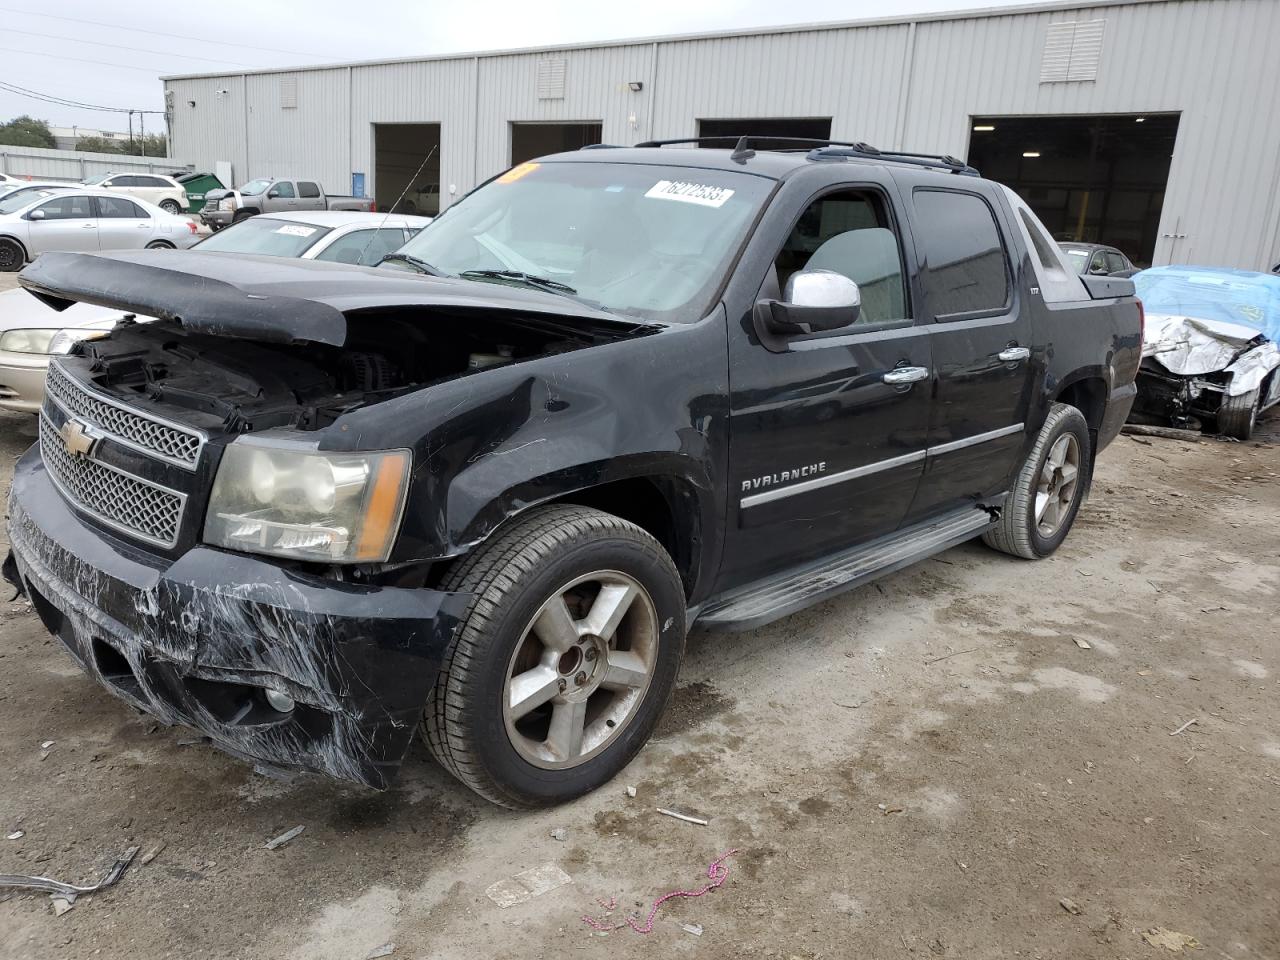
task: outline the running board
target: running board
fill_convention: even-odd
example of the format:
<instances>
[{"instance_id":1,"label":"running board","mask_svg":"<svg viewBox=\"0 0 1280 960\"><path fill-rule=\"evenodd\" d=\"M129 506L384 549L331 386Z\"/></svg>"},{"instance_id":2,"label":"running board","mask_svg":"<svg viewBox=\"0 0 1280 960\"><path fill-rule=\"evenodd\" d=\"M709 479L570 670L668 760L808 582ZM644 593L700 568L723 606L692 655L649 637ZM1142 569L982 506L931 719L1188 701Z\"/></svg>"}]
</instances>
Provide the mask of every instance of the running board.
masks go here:
<instances>
[{"instance_id":1,"label":"running board","mask_svg":"<svg viewBox=\"0 0 1280 960\"><path fill-rule=\"evenodd\" d=\"M951 513L937 519L902 530L868 543L711 600L697 611L696 624L704 629L722 631L742 631L756 628L924 559L973 538L996 524L995 511L975 506Z\"/></svg>"}]
</instances>

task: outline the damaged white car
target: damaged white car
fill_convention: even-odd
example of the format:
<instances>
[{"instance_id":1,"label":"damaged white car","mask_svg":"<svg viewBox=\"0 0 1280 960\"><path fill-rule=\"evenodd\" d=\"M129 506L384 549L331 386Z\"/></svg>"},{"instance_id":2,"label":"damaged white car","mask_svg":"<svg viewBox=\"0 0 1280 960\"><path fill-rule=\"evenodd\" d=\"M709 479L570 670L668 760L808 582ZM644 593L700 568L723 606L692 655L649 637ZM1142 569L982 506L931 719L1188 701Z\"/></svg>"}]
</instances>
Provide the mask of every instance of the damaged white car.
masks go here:
<instances>
[{"instance_id":1,"label":"damaged white car","mask_svg":"<svg viewBox=\"0 0 1280 960\"><path fill-rule=\"evenodd\" d=\"M1169 266L1140 271L1133 279L1146 313L1142 367L1137 378L1139 393L1134 411L1138 418L1164 420L1175 426L1197 428L1211 421L1219 433L1242 440L1250 439L1259 414L1280 400L1280 276L1230 269Z\"/></svg>"}]
</instances>

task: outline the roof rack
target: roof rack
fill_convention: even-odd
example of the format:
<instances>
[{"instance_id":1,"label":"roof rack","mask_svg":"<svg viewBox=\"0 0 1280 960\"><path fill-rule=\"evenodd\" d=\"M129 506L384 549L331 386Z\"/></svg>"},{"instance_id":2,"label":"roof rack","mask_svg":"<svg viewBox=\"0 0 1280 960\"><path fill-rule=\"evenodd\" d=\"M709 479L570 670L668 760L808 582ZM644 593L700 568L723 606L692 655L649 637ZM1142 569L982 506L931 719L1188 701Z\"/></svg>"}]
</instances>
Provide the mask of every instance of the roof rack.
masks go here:
<instances>
[{"instance_id":1,"label":"roof rack","mask_svg":"<svg viewBox=\"0 0 1280 960\"><path fill-rule=\"evenodd\" d=\"M636 144L639 149L689 144L701 146L733 145L733 159L745 159L752 155L755 149L802 150L808 148L807 159L814 161L851 158L889 160L934 169L942 168L958 175L980 176L979 171L953 156L881 150L864 142L858 142L762 135L743 136L710 136L647 141ZM762 143L789 145L781 148L765 147Z\"/></svg>"}]
</instances>

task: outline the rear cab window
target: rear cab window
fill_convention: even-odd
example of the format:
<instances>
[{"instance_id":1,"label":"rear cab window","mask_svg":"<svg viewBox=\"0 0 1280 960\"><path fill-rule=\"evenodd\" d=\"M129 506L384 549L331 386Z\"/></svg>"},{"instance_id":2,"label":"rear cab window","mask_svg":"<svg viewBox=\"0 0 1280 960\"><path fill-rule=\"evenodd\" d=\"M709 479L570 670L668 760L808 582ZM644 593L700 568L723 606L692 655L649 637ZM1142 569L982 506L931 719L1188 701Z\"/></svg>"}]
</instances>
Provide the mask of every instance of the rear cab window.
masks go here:
<instances>
[{"instance_id":1,"label":"rear cab window","mask_svg":"<svg viewBox=\"0 0 1280 960\"><path fill-rule=\"evenodd\" d=\"M912 191L918 226L916 241L923 262L922 283L929 311L937 321L951 321L999 315L1008 311L1012 300L1011 272L1005 245L992 207L985 198L977 194L941 188L919 187Z\"/></svg>"}]
</instances>

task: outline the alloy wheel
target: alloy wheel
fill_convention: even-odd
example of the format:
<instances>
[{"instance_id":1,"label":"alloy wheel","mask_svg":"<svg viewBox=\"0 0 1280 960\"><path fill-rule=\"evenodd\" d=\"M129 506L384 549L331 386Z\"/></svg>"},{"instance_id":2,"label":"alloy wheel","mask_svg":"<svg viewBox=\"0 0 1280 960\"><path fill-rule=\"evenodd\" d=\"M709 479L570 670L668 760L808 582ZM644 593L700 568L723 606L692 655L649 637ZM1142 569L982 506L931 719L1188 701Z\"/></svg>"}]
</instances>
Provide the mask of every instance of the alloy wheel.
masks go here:
<instances>
[{"instance_id":1,"label":"alloy wheel","mask_svg":"<svg viewBox=\"0 0 1280 960\"><path fill-rule=\"evenodd\" d=\"M546 769L567 769L589 761L616 740L635 715L651 682L657 660L659 635L655 602L635 578L617 571L599 571L577 578L554 593L540 608L526 628L509 662L502 700L503 719L512 746L529 764Z\"/></svg>"},{"instance_id":2,"label":"alloy wheel","mask_svg":"<svg viewBox=\"0 0 1280 960\"><path fill-rule=\"evenodd\" d=\"M1065 432L1052 446L1041 469L1035 496L1035 520L1040 537L1051 538L1056 534L1068 516L1075 498L1079 481L1080 465L1080 446L1075 434Z\"/></svg>"}]
</instances>

